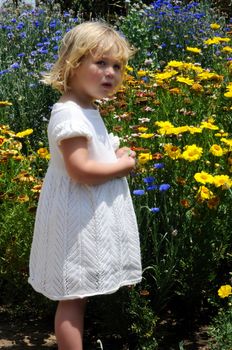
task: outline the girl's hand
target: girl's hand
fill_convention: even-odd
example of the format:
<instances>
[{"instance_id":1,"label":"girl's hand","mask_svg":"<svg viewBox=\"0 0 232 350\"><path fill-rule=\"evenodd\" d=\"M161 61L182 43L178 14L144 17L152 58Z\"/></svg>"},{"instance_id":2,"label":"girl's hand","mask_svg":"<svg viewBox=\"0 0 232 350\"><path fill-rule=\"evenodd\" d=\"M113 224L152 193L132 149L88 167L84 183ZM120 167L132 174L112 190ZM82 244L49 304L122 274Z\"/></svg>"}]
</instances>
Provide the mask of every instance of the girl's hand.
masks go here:
<instances>
[{"instance_id":1,"label":"girl's hand","mask_svg":"<svg viewBox=\"0 0 232 350\"><path fill-rule=\"evenodd\" d=\"M122 168L121 172L119 173L117 177L122 177L126 176L134 169L136 165L136 161L135 157L129 156L131 155L127 152L123 152L125 153L123 154L118 158L118 162Z\"/></svg>"},{"instance_id":2,"label":"girl's hand","mask_svg":"<svg viewBox=\"0 0 232 350\"><path fill-rule=\"evenodd\" d=\"M130 157L134 158L136 157L136 153L133 151L128 147L121 147L123 148L119 148L116 152L115 151L117 158L121 158L122 156L126 155Z\"/></svg>"}]
</instances>

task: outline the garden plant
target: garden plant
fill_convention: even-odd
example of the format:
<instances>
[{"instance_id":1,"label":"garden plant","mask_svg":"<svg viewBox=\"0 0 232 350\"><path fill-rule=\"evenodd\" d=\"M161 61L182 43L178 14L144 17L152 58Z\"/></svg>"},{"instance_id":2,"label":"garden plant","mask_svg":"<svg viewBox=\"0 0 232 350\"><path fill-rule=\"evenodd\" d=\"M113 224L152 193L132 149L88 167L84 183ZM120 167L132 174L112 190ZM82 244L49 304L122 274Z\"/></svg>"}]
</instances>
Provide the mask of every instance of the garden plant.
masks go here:
<instances>
[{"instance_id":1,"label":"garden plant","mask_svg":"<svg viewBox=\"0 0 232 350\"><path fill-rule=\"evenodd\" d=\"M193 320L206 309L210 315L219 312L209 332L216 350L231 350L231 304L222 303L214 297L221 285L227 285L228 297L232 294L228 282L231 265L231 234L232 220L230 211L232 199L232 27L229 20L213 10L209 3L193 2L186 4L180 2L158 0L147 5L138 2L128 5L126 14L113 22L138 50L125 72L125 82L115 97L97 102L109 131L119 136L122 144L128 145L137 152L138 161L136 169L128 178L140 229L143 267L143 280L141 284L123 292L124 301L118 310L118 332L122 335L129 348L153 350L166 343L160 326L170 311L173 317L182 319L190 331ZM36 307L39 298L27 284L28 270L28 260L38 196L49 159L46 130L51 107L58 94L40 82L43 73L50 69L56 58L60 40L64 33L84 20L81 11L61 11L56 3L52 7L40 5L35 9L24 7L2 9L0 13L0 227L0 273L1 303L23 304L30 298ZM111 333L116 321L110 316L112 306L105 303L107 328ZM182 341L181 335L176 335L176 347ZM48 308L44 301L44 313ZM129 333L124 331L129 327Z\"/></svg>"}]
</instances>

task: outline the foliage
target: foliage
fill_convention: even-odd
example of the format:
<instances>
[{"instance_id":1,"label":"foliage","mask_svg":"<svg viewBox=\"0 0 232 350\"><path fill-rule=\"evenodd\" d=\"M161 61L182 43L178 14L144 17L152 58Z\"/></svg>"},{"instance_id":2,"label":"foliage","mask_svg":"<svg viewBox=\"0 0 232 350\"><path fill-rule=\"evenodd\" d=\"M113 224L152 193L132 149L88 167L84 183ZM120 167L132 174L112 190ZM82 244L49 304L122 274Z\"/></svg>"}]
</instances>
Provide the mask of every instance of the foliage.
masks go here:
<instances>
[{"instance_id":1,"label":"foliage","mask_svg":"<svg viewBox=\"0 0 232 350\"><path fill-rule=\"evenodd\" d=\"M191 2L187 4L181 2L158 0L150 3L150 5L145 5L143 1L138 2L130 6L127 16L122 16L117 23L122 31L138 50L137 54L133 63L137 66L143 67L147 65L158 68L163 66L169 60L173 59L180 60L184 60L188 59L188 52L185 48L189 46L201 48L205 48L204 39L214 36L224 36L226 32L230 31L230 27L225 26L225 19L219 16L217 12L208 6L208 2ZM217 47L209 48L207 54L197 56L198 61L204 65L211 64L215 61L215 55L217 55ZM212 29L210 25L216 22L219 25Z\"/></svg>"},{"instance_id":2,"label":"foliage","mask_svg":"<svg viewBox=\"0 0 232 350\"><path fill-rule=\"evenodd\" d=\"M219 296L224 299L224 298L228 299L220 309L218 315L214 319L211 326L209 328L208 332L212 340L210 349L215 350L231 350L232 346L232 297L231 299L232 291L232 285L225 285L220 287L218 291Z\"/></svg>"},{"instance_id":3,"label":"foliage","mask_svg":"<svg viewBox=\"0 0 232 350\"><path fill-rule=\"evenodd\" d=\"M42 182L41 177L47 162L46 158L48 153L45 148L40 148L36 154L30 147L29 139L24 140L23 137L27 137L33 130L28 130L23 133L14 133L8 126L0 125L0 209L1 232L0 239L0 256L1 262L0 266L1 284L1 298L7 302L17 299L20 294L23 300L27 295L26 290L29 291L27 283L28 271L28 259L32 236L34 220L34 214L36 209L38 197Z\"/></svg>"},{"instance_id":4,"label":"foliage","mask_svg":"<svg viewBox=\"0 0 232 350\"><path fill-rule=\"evenodd\" d=\"M168 1L156 1L148 7L141 7L141 3L133 5L125 18L119 21L120 28L140 50L126 72L124 85L114 98L98 101L100 111L109 130L120 137L122 145L128 145L137 152L138 162L136 169L128 179L139 224L144 272L142 284L129 292L130 300L124 299L127 305L127 314L131 321L136 347L149 349L158 340L155 333L159 316L171 307L173 300L182 300L183 309L198 310L212 293L212 285L217 285L223 273L227 273L231 262L231 206L232 138L231 101L232 95L231 34L223 18L215 18L208 6L195 3L183 6L174 6ZM0 116L0 208L1 229L0 242L0 268L2 300L11 294L12 300L17 300L16 292L27 297L28 258L38 194L46 168L48 158L46 129L51 107L58 95L40 83L41 73L49 69L57 56L58 45L64 32L83 20L81 12L75 17L69 12L60 13L56 6L51 10L47 8L9 10L0 14L1 21L0 32ZM170 35L179 32L183 35Z\"/></svg>"}]
</instances>

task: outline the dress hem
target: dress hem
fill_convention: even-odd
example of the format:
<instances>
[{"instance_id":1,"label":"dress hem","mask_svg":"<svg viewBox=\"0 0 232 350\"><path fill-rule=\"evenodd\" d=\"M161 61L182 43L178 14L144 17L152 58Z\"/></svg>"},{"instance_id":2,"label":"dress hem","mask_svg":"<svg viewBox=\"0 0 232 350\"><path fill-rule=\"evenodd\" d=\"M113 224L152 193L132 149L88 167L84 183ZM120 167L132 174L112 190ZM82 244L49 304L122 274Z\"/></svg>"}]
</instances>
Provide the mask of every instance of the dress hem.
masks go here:
<instances>
[{"instance_id":1,"label":"dress hem","mask_svg":"<svg viewBox=\"0 0 232 350\"><path fill-rule=\"evenodd\" d=\"M101 291L94 293L88 293L80 295L74 295L60 296L56 296L52 295L52 296L47 293L34 283L33 282L29 277L28 282L33 288L36 292L40 293L46 297L51 300L58 301L62 300L66 300L81 299L89 297L103 295L112 294L119 290L121 287L133 285L141 282L142 278L142 277L137 279L128 281L124 281L121 283L115 288L111 290L105 291Z\"/></svg>"}]
</instances>

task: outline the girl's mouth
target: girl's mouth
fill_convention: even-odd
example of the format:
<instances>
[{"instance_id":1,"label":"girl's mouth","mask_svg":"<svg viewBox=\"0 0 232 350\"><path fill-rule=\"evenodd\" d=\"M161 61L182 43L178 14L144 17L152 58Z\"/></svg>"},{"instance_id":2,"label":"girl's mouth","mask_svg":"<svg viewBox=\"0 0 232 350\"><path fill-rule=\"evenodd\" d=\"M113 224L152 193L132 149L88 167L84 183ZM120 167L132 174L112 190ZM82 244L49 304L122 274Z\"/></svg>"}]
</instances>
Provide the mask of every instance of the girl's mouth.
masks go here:
<instances>
[{"instance_id":1,"label":"girl's mouth","mask_svg":"<svg viewBox=\"0 0 232 350\"><path fill-rule=\"evenodd\" d=\"M106 83L108 82L104 83L103 82L102 86L108 88L112 88L113 84L112 86L112 83Z\"/></svg>"}]
</instances>

